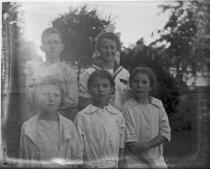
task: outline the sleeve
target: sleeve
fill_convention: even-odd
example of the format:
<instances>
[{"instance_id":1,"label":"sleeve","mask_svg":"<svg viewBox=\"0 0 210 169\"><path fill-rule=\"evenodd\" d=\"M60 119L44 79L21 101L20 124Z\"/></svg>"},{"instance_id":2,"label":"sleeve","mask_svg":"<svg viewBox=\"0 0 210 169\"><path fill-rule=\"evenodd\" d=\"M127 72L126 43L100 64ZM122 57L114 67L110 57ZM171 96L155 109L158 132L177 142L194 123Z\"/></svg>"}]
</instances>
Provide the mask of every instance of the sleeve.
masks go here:
<instances>
[{"instance_id":1,"label":"sleeve","mask_svg":"<svg viewBox=\"0 0 210 169\"><path fill-rule=\"evenodd\" d=\"M163 136L164 137L169 141L170 141L171 135L171 129L169 123L168 117L164 107L163 108L163 104L161 104L160 115L160 121L159 126L160 124L159 129L159 135Z\"/></svg>"},{"instance_id":2,"label":"sleeve","mask_svg":"<svg viewBox=\"0 0 210 169\"><path fill-rule=\"evenodd\" d=\"M72 140L71 141L71 156L73 161L75 161L75 164L78 165L83 164L83 150L82 146L83 147L81 142L82 142L81 138L79 137L76 129L74 125L72 125L71 136Z\"/></svg>"},{"instance_id":3,"label":"sleeve","mask_svg":"<svg viewBox=\"0 0 210 169\"><path fill-rule=\"evenodd\" d=\"M80 150L82 159L83 159L84 153L84 135L83 124L80 117L79 118L80 111L75 118L74 122L74 126L75 125L78 136L78 141L80 145Z\"/></svg>"},{"instance_id":4,"label":"sleeve","mask_svg":"<svg viewBox=\"0 0 210 169\"><path fill-rule=\"evenodd\" d=\"M21 130L20 140L19 151L19 158L22 159L27 159L26 153L27 154L29 154L25 152L28 151L26 149L26 142L24 130L25 130L25 126L23 123Z\"/></svg>"},{"instance_id":5,"label":"sleeve","mask_svg":"<svg viewBox=\"0 0 210 169\"><path fill-rule=\"evenodd\" d=\"M66 70L66 91L67 91L66 95L64 99L64 102L68 105L70 106L68 107L77 107L78 105L78 91L77 76L75 72L69 67L67 67Z\"/></svg>"},{"instance_id":6,"label":"sleeve","mask_svg":"<svg viewBox=\"0 0 210 169\"><path fill-rule=\"evenodd\" d=\"M125 129L126 125L125 127L125 119L122 115L122 118L120 126L120 148L125 148L125 131L126 133Z\"/></svg>"},{"instance_id":7,"label":"sleeve","mask_svg":"<svg viewBox=\"0 0 210 169\"><path fill-rule=\"evenodd\" d=\"M90 76L89 72L86 71L84 72L80 75L79 84L78 82L79 93L79 97L90 98L90 96L88 92L88 87L87 89L88 84L87 84L89 76Z\"/></svg>"},{"instance_id":8,"label":"sleeve","mask_svg":"<svg viewBox=\"0 0 210 169\"><path fill-rule=\"evenodd\" d=\"M125 122L126 129L125 136L126 134L125 139L126 144L128 142L137 142L138 140L138 139L135 132L132 122L129 111L128 110L125 105L124 107L123 105L122 112L123 116L124 114Z\"/></svg>"}]
</instances>

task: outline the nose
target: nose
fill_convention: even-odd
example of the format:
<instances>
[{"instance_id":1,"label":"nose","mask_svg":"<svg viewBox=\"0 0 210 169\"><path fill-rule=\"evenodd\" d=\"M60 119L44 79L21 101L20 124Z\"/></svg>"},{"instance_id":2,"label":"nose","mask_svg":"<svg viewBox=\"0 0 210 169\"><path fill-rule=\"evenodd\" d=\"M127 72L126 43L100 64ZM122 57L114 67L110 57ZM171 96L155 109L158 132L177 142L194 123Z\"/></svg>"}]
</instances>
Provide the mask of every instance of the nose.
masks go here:
<instances>
[{"instance_id":1,"label":"nose","mask_svg":"<svg viewBox=\"0 0 210 169\"><path fill-rule=\"evenodd\" d=\"M54 97L53 94L50 94L49 97L49 101L52 102L54 101Z\"/></svg>"},{"instance_id":2,"label":"nose","mask_svg":"<svg viewBox=\"0 0 210 169\"><path fill-rule=\"evenodd\" d=\"M113 52L112 51L110 47L107 47L107 52L109 53Z\"/></svg>"},{"instance_id":3,"label":"nose","mask_svg":"<svg viewBox=\"0 0 210 169\"><path fill-rule=\"evenodd\" d=\"M142 87L142 83L140 81L137 85L137 87L141 88Z\"/></svg>"},{"instance_id":4,"label":"nose","mask_svg":"<svg viewBox=\"0 0 210 169\"><path fill-rule=\"evenodd\" d=\"M99 92L103 92L104 89L102 85L101 84L98 88Z\"/></svg>"},{"instance_id":5,"label":"nose","mask_svg":"<svg viewBox=\"0 0 210 169\"><path fill-rule=\"evenodd\" d=\"M56 46L54 42L51 42L50 44L51 48L55 48L55 46Z\"/></svg>"}]
</instances>

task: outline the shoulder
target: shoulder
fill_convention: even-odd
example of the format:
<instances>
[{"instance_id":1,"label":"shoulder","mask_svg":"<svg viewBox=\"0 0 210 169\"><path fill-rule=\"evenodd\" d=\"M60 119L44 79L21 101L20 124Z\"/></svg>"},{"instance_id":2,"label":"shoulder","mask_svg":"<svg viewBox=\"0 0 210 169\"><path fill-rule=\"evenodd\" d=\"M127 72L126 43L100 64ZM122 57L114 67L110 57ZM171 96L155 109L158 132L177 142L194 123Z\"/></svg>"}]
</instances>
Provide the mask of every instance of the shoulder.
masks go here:
<instances>
[{"instance_id":1,"label":"shoulder","mask_svg":"<svg viewBox=\"0 0 210 169\"><path fill-rule=\"evenodd\" d=\"M59 114L59 117L61 125L66 126L72 126L73 124L73 122L62 115Z\"/></svg>"},{"instance_id":2,"label":"shoulder","mask_svg":"<svg viewBox=\"0 0 210 169\"><path fill-rule=\"evenodd\" d=\"M118 69L115 70L115 71L117 75L116 75L119 79L123 79L127 81L128 81L130 74L129 73L124 67L120 66L119 65Z\"/></svg>"},{"instance_id":3,"label":"shoulder","mask_svg":"<svg viewBox=\"0 0 210 169\"><path fill-rule=\"evenodd\" d=\"M110 104L107 106L107 109L111 114L119 119L124 119L124 117L121 111L116 108Z\"/></svg>"},{"instance_id":4,"label":"shoulder","mask_svg":"<svg viewBox=\"0 0 210 169\"><path fill-rule=\"evenodd\" d=\"M151 99L151 104L159 108L162 108L163 106L163 105L162 101L156 98L152 97L150 97Z\"/></svg>"},{"instance_id":5,"label":"shoulder","mask_svg":"<svg viewBox=\"0 0 210 169\"><path fill-rule=\"evenodd\" d=\"M137 104L137 102L132 98L130 99L123 104L123 109L130 109L136 106Z\"/></svg>"},{"instance_id":6,"label":"shoulder","mask_svg":"<svg viewBox=\"0 0 210 169\"><path fill-rule=\"evenodd\" d=\"M63 70L69 73L76 74L75 70L70 66L70 64L64 61L60 61L62 62L58 62L58 63Z\"/></svg>"},{"instance_id":7,"label":"shoulder","mask_svg":"<svg viewBox=\"0 0 210 169\"><path fill-rule=\"evenodd\" d=\"M40 115L36 115L34 116L33 116L29 119L23 123L22 128L26 129L29 128L29 129L33 127L33 126L38 120L38 116Z\"/></svg>"},{"instance_id":8,"label":"shoulder","mask_svg":"<svg viewBox=\"0 0 210 169\"><path fill-rule=\"evenodd\" d=\"M121 114L121 111L114 107L113 105L109 104L107 107L108 111L109 111L114 114L118 114L116 115Z\"/></svg>"},{"instance_id":9,"label":"shoulder","mask_svg":"<svg viewBox=\"0 0 210 169\"><path fill-rule=\"evenodd\" d=\"M84 71L84 72L81 73L81 76L87 76L88 74L88 76L96 70L97 69L92 68L94 67L90 67L88 69L87 67Z\"/></svg>"},{"instance_id":10,"label":"shoulder","mask_svg":"<svg viewBox=\"0 0 210 169\"><path fill-rule=\"evenodd\" d=\"M93 108L92 104L89 104L89 105L85 107L85 108L78 112L77 116L79 117L84 116L90 114L92 114L93 110Z\"/></svg>"}]
</instances>

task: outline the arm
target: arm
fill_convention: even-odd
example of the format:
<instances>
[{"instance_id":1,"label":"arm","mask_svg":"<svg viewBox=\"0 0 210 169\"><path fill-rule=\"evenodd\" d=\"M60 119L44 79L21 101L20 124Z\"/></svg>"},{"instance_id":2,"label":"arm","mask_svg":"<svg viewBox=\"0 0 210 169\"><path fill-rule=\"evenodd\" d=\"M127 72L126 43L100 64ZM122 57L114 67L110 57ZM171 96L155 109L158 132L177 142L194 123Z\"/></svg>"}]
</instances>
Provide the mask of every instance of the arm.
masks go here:
<instances>
[{"instance_id":1,"label":"arm","mask_svg":"<svg viewBox=\"0 0 210 169\"><path fill-rule=\"evenodd\" d=\"M163 144L167 141L170 141L171 131L169 124L168 118L164 108L162 104L161 105L159 119L159 132L158 136L157 136L148 142L142 143L137 142L129 143L125 146L131 149L132 145L134 149L138 149L140 151L146 151L152 148L161 145L159 144Z\"/></svg>"},{"instance_id":2,"label":"arm","mask_svg":"<svg viewBox=\"0 0 210 169\"><path fill-rule=\"evenodd\" d=\"M125 131L126 133L125 128L125 119L122 115L120 126L120 144L119 148L120 146L119 152L119 156L118 167L121 168L125 168L126 164L125 159Z\"/></svg>"},{"instance_id":3,"label":"arm","mask_svg":"<svg viewBox=\"0 0 210 169\"><path fill-rule=\"evenodd\" d=\"M83 168L82 167L84 163L83 159L84 153L84 143L83 138L84 134L83 130L84 132L83 127L83 123L81 122L81 118L79 118L79 113L78 113L74 121L74 124L78 138L79 139L75 140L77 143L77 145L79 141L79 152L80 156L79 154L81 160L79 164L78 165L79 168Z\"/></svg>"},{"instance_id":4,"label":"arm","mask_svg":"<svg viewBox=\"0 0 210 169\"><path fill-rule=\"evenodd\" d=\"M125 166L125 149L124 148L120 148L119 151L119 156L118 167L121 168L125 168L126 164Z\"/></svg>"},{"instance_id":5,"label":"arm","mask_svg":"<svg viewBox=\"0 0 210 169\"><path fill-rule=\"evenodd\" d=\"M88 92L87 83L88 79L90 75L89 72L83 72L80 76L79 82L78 83L79 99L79 108L80 110L84 108L89 104L91 103L91 97Z\"/></svg>"},{"instance_id":6,"label":"arm","mask_svg":"<svg viewBox=\"0 0 210 169\"><path fill-rule=\"evenodd\" d=\"M72 125L71 136L71 155L72 159L71 160L73 161L72 168L78 168L80 167L78 166L83 164L83 156L82 141L80 136L79 138L79 136L76 129L74 125Z\"/></svg>"},{"instance_id":7,"label":"arm","mask_svg":"<svg viewBox=\"0 0 210 169\"><path fill-rule=\"evenodd\" d=\"M65 65L64 69L65 73L64 71L65 81L64 81L66 89L66 94L64 100L64 104L61 108L61 109L72 108L76 108L78 105L78 91L77 76L73 69L70 69L72 68L66 66L65 64L64 67Z\"/></svg>"},{"instance_id":8,"label":"arm","mask_svg":"<svg viewBox=\"0 0 210 169\"><path fill-rule=\"evenodd\" d=\"M143 143L137 142L130 142L126 144L126 147L129 148L136 149L134 150L144 152L150 149L166 142L166 138L162 137L164 136L159 135L158 136L148 142Z\"/></svg>"}]
</instances>

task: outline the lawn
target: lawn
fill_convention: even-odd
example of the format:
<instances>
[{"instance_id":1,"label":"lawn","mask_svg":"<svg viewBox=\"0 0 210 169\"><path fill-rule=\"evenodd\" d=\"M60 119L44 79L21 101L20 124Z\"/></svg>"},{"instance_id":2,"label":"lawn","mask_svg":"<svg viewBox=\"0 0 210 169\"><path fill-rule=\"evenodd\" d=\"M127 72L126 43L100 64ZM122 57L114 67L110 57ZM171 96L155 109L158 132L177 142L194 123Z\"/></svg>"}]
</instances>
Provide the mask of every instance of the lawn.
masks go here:
<instances>
[{"instance_id":1,"label":"lawn","mask_svg":"<svg viewBox=\"0 0 210 169\"><path fill-rule=\"evenodd\" d=\"M194 168L206 168L208 164L208 153L209 149L208 142L209 142L208 137L209 129L208 131L209 117L209 107L208 103L209 91L207 90L203 91L195 91L191 93L184 94L181 98L180 105L177 107L178 111L177 113L169 115L169 119L172 130L171 142L166 144L164 147L164 155L167 162L169 168L175 168L179 167L181 168L185 167ZM206 112L201 111L205 106ZM205 113L205 117L203 116Z\"/></svg>"}]
</instances>

